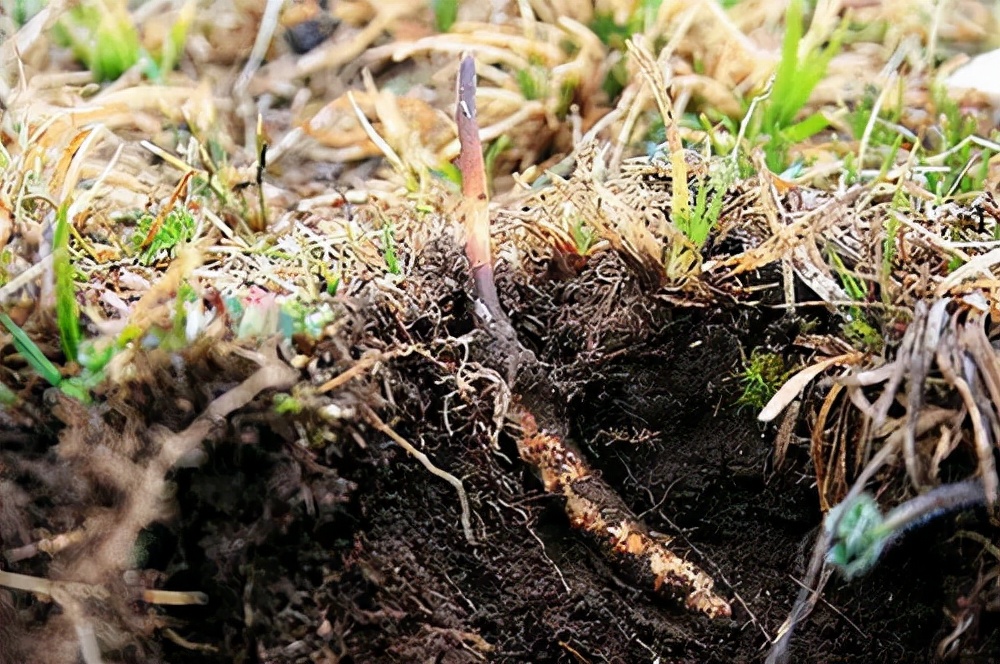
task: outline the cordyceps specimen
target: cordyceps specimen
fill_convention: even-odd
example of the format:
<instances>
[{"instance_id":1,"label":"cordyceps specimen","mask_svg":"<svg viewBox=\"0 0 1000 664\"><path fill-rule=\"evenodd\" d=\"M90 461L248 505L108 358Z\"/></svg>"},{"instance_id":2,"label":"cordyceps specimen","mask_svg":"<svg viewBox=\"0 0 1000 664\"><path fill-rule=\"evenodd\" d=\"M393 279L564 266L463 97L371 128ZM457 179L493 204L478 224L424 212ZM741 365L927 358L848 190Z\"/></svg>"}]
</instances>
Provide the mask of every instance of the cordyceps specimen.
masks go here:
<instances>
[{"instance_id":1,"label":"cordyceps specimen","mask_svg":"<svg viewBox=\"0 0 1000 664\"><path fill-rule=\"evenodd\" d=\"M486 363L501 369L518 398L521 429L518 450L522 460L531 465L541 477L546 491L564 497L570 524L593 538L610 559L621 563L623 572L633 577L640 586L683 603L689 609L717 618L731 615L729 603L713 591L713 578L670 550L665 543L650 536L647 527L633 515L611 486L589 469L584 459L566 443L567 423L561 413L558 390L533 353L523 346L499 302L494 278L489 233L488 193L475 107L475 64L472 56L464 56L459 71L456 118L461 149L458 162L462 175L462 213L466 234L466 254L470 264L476 294L475 313L481 328L489 335Z\"/></svg>"}]
</instances>

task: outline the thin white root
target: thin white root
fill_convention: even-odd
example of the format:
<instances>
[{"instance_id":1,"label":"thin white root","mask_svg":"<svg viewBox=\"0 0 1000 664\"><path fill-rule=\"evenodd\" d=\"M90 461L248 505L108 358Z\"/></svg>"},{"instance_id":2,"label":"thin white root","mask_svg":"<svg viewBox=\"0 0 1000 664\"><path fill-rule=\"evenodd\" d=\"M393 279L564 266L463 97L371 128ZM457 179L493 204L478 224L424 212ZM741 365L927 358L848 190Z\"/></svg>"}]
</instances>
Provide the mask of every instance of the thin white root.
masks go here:
<instances>
[{"instance_id":1,"label":"thin white root","mask_svg":"<svg viewBox=\"0 0 1000 664\"><path fill-rule=\"evenodd\" d=\"M427 456L418 450L410 443L382 421L374 411L365 405L363 413L370 424L377 430L386 435L415 458L431 473L445 480L455 488L458 494L462 510L461 523L466 540L472 545L477 545L471 525L471 512L466 492L461 481L453 475L436 467Z\"/></svg>"}]
</instances>

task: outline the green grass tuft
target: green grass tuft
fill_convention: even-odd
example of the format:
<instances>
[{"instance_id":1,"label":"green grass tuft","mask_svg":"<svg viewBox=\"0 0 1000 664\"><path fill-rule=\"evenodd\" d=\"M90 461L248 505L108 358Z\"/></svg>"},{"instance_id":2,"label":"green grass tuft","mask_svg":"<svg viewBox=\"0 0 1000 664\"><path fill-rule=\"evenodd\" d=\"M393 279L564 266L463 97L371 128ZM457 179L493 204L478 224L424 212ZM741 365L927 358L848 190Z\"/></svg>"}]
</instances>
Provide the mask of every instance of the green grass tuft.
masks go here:
<instances>
[{"instance_id":1,"label":"green grass tuft","mask_svg":"<svg viewBox=\"0 0 1000 664\"><path fill-rule=\"evenodd\" d=\"M829 120L821 113L814 113L797 122L797 117L807 103L814 89L825 75L829 62L840 50L846 23L841 25L823 49L800 55L799 51L804 33L803 0L791 0L786 15L786 30L779 62L768 99L763 105L761 119L758 126L747 134L753 144L757 138L767 136L764 146L765 160L770 170L780 174L788 167L787 152L792 145L805 141L829 127Z\"/></svg>"},{"instance_id":2,"label":"green grass tuft","mask_svg":"<svg viewBox=\"0 0 1000 664\"><path fill-rule=\"evenodd\" d=\"M737 405L750 407L755 410L759 410L765 406L787 380L793 372L786 366L782 357L777 353L755 350L747 361L739 378L743 388L743 392L737 401Z\"/></svg>"}]
</instances>

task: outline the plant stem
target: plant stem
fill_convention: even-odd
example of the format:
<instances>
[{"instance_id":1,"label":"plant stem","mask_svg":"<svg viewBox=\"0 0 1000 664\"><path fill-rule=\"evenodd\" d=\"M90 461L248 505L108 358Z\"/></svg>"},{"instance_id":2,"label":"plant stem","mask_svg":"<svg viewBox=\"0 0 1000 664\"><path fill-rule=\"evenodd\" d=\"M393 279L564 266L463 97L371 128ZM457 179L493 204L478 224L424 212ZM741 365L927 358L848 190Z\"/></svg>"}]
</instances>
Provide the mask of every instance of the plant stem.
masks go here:
<instances>
[{"instance_id":1,"label":"plant stem","mask_svg":"<svg viewBox=\"0 0 1000 664\"><path fill-rule=\"evenodd\" d=\"M903 503L888 512L880 529L894 534L890 537L896 537L921 524L940 515L977 505L985 505L986 495L981 481L974 479L961 482L942 485Z\"/></svg>"}]
</instances>

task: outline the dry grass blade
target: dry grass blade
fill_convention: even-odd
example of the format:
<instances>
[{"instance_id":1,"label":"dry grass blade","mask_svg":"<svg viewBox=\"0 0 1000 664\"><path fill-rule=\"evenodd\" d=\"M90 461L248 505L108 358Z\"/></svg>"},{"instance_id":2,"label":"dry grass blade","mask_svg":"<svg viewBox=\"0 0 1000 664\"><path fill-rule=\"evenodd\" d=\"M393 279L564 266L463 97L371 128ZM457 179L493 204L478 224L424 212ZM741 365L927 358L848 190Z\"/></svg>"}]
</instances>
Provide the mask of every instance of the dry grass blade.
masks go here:
<instances>
[{"instance_id":1,"label":"dry grass blade","mask_svg":"<svg viewBox=\"0 0 1000 664\"><path fill-rule=\"evenodd\" d=\"M730 268L726 278L750 271L756 270L767 264L786 257L797 248L808 243L815 244L818 238L823 238L829 229L850 223L851 219L858 214L855 205L867 191L865 187L857 186L835 196L786 225L782 225L772 231L772 235L759 245L719 263L715 266L715 270L725 267ZM822 266L817 265L820 273L827 274L829 270L824 261Z\"/></svg>"},{"instance_id":2,"label":"dry grass blade","mask_svg":"<svg viewBox=\"0 0 1000 664\"><path fill-rule=\"evenodd\" d=\"M942 329L946 324L947 300L940 300L928 309L924 302L919 302L915 308L914 320L911 324L916 336L916 340L908 357L902 356L896 361L908 364L907 385L907 416L903 442L904 461L910 478L915 487L919 488L925 483L916 451L916 424L923 407L925 383L930 367L931 360L938 347Z\"/></svg>"},{"instance_id":3,"label":"dry grass blade","mask_svg":"<svg viewBox=\"0 0 1000 664\"><path fill-rule=\"evenodd\" d=\"M658 63L646 47L640 44L633 38L626 42L629 53L636 61L649 89L652 93L664 123L670 155L672 181L672 214L683 215L687 213L689 206L688 171L684 150L674 115L673 106L667 91L668 87Z\"/></svg>"},{"instance_id":4,"label":"dry grass blade","mask_svg":"<svg viewBox=\"0 0 1000 664\"><path fill-rule=\"evenodd\" d=\"M832 434L833 442L831 446L829 459L824 453L824 440L827 430L827 424L838 397L843 388L839 385L835 384L822 402L812 431L810 453L813 463L821 510L826 511L837 502L846 479L842 468L831 469L833 465L833 457L838 449L843 450L846 444L842 436L842 427L836 427Z\"/></svg>"},{"instance_id":5,"label":"dry grass blade","mask_svg":"<svg viewBox=\"0 0 1000 664\"><path fill-rule=\"evenodd\" d=\"M152 223L146 236L141 243L140 248L144 249L148 248L162 227L163 221L166 217L174 208L178 200L186 191L191 178L194 174L194 171L188 170L183 176L171 196L166 205L162 207Z\"/></svg>"},{"instance_id":6,"label":"dry grass blade","mask_svg":"<svg viewBox=\"0 0 1000 664\"><path fill-rule=\"evenodd\" d=\"M984 425L988 418L995 423L995 414L992 410L985 412L980 408L969 381L958 372L964 372L963 354L959 347L957 324L953 316L947 333L936 349L937 364L945 380L954 387L961 397L964 406L969 414L969 418L973 431L973 442L979 466L980 477L985 491L987 504L992 506L996 504L998 493L998 480L993 452L994 447L990 439L990 434Z\"/></svg>"},{"instance_id":7,"label":"dry grass blade","mask_svg":"<svg viewBox=\"0 0 1000 664\"><path fill-rule=\"evenodd\" d=\"M970 257L965 264L953 271L937 285L935 293L939 297L944 297L958 287L965 280L980 275L993 278L992 268L1000 262L1000 249L995 249L984 254Z\"/></svg>"},{"instance_id":8,"label":"dry grass blade","mask_svg":"<svg viewBox=\"0 0 1000 664\"><path fill-rule=\"evenodd\" d=\"M857 353L849 353L820 361L801 370L788 379L769 401L758 415L758 421L769 422L776 418L805 388L808 384L829 367L839 364L853 365L860 361L864 355Z\"/></svg>"},{"instance_id":9,"label":"dry grass blade","mask_svg":"<svg viewBox=\"0 0 1000 664\"><path fill-rule=\"evenodd\" d=\"M379 135L361 109L355 99L353 92L348 92L348 99L359 123L367 136L378 148L391 165L400 175L407 176L408 170L404 161L394 149Z\"/></svg>"}]
</instances>

